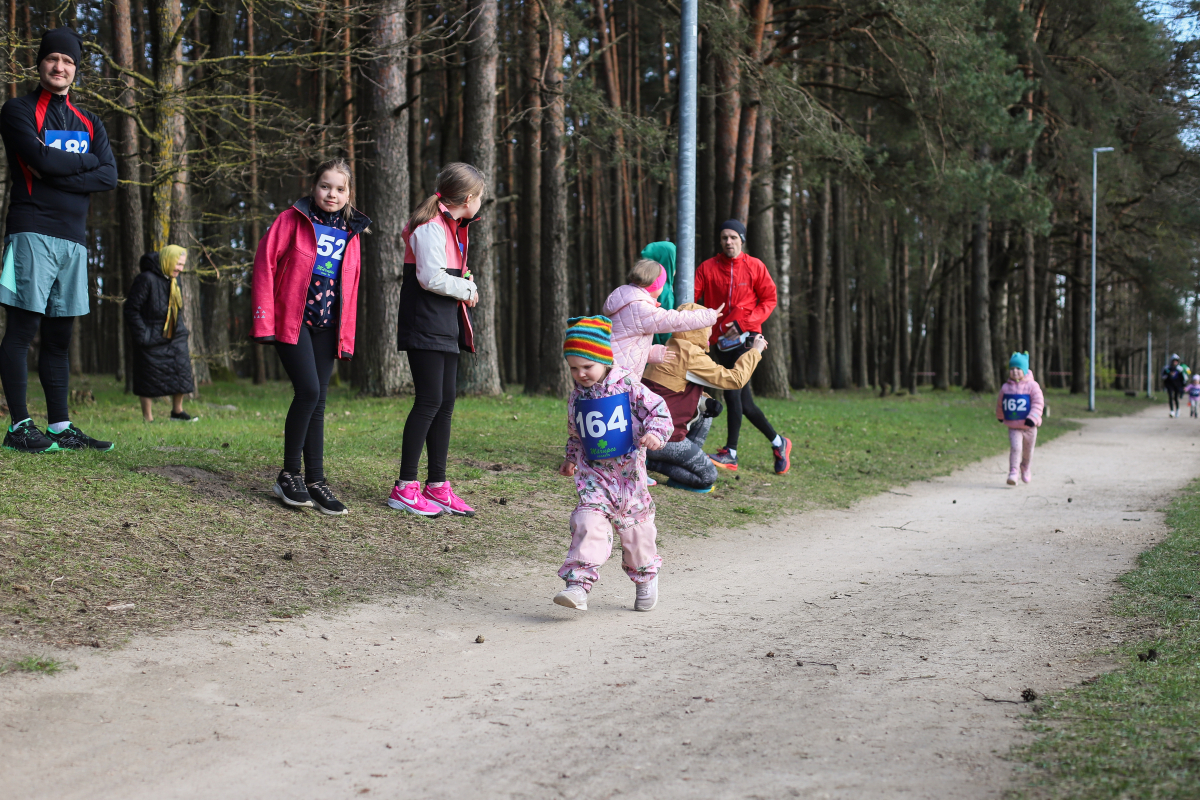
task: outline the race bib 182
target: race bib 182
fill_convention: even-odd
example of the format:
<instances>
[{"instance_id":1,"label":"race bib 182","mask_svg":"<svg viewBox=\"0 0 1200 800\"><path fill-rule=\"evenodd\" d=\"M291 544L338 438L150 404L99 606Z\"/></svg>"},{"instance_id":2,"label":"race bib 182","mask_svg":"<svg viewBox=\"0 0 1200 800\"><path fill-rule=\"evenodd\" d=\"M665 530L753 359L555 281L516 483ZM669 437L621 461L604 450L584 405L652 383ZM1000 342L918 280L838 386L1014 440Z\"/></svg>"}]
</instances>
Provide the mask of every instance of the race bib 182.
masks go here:
<instances>
[{"instance_id":1,"label":"race bib 182","mask_svg":"<svg viewBox=\"0 0 1200 800\"><path fill-rule=\"evenodd\" d=\"M317 257L314 264L313 273L331 279L335 279L339 276L343 258L349 236L348 232L328 227L317 223L313 223L317 238Z\"/></svg>"},{"instance_id":2,"label":"race bib 182","mask_svg":"<svg viewBox=\"0 0 1200 800\"><path fill-rule=\"evenodd\" d=\"M82 154L88 152L90 148L90 135L85 131L44 130L44 134L46 146L72 153Z\"/></svg>"},{"instance_id":3,"label":"race bib 182","mask_svg":"<svg viewBox=\"0 0 1200 800\"><path fill-rule=\"evenodd\" d=\"M1031 399L1029 394L1004 394L1002 401L1002 408L1005 420L1014 421L1021 421L1027 418L1031 409Z\"/></svg>"},{"instance_id":4,"label":"race bib 182","mask_svg":"<svg viewBox=\"0 0 1200 800\"><path fill-rule=\"evenodd\" d=\"M596 399L580 399L575 402L575 424L588 460L596 460L620 457L636 450L634 439L629 393L622 394Z\"/></svg>"}]
</instances>

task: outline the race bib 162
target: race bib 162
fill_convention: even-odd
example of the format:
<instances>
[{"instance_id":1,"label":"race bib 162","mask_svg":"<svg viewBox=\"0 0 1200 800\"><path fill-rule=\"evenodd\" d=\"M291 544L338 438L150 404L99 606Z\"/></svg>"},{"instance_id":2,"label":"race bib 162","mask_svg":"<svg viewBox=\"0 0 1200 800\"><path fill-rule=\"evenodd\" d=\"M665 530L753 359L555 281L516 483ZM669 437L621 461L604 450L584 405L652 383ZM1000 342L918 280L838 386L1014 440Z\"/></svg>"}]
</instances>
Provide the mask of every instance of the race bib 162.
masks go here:
<instances>
[{"instance_id":1,"label":"race bib 162","mask_svg":"<svg viewBox=\"0 0 1200 800\"><path fill-rule=\"evenodd\" d=\"M1027 394L1004 394L1002 401L1002 408L1005 420L1014 421L1021 421L1027 418L1031 409L1031 397Z\"/></svg>"},{"instance_id":2,"label":"race bib 162","mask_svg":"<svg viewBox=\"0 0 1200 800\"><path fill-rule=\"evenodd\" d=\"M85 131L44 130L44 134L46 146L72 153L80 154L87 153L90 148L90 135Z\"/></svg>"},{"instance_id":3,"label":"race bib 162","mask_svg":"<svg viewBox=\"0 0 1200 800\"><path fill-rule=\"evenodd\" d=\"M348 232L328 227L317 223L313 223L317 239L317 257L314 263L313 273L331 279L335 279L339 276L343 258L349 236Z\"/></svg>"},{"instance_id":4,"label":"race bib 162","mask_svg":"<svg viewBox=\"0 0 1200 800\"><path fill-rule=\"evenodd\" d=\"M629 393L622 394L596 399L580 399L575 402L575 423L588 460L608 459L623 456L638 449L634 440Z\"/></svg>"}]
</instances>

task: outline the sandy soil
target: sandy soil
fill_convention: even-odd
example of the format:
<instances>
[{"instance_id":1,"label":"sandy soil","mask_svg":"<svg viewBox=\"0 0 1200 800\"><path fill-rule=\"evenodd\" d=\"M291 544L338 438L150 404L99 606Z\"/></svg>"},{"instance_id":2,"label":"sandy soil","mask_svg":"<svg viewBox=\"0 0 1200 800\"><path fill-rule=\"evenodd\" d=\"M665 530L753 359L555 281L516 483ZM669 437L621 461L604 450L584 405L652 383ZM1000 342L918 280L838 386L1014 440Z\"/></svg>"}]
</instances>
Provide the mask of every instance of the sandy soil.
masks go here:
<instances>
[{"instance_id":1,"label":"sandy soil","mask_svg":"<svg viewBox=\"0 0 1200 800\"><path fill-rule=\"evenodd\" d=\"M1037 450L1032 486L1005 487L1006 458L988 459L946 478L896 489L845 510L810 513L704 539L665 538L661 604L648 615L632 612L633 589L613 559L583 613L550 604L559 585L551 570L525 565L478 575L471 588L435 601L407 599L361 607L341 616L192 631L138 640L120 652L72 651L78 670L54 677L9 676L0 682L0 778L8 796L35 798L339 798L362 794L389 797L588 798L999 797L1014 784L1015 767L1001 757L1022 737L1022 705L985 700L1018 700L1025 687L1044 694L1111 667L1093 653L1122 639L1130 623L1104 614L1116 577L1164 533L1160 509L1200 468L1200 425L1155 410L1134 418L1100 419Z\"/></svg>"}]
</instances>

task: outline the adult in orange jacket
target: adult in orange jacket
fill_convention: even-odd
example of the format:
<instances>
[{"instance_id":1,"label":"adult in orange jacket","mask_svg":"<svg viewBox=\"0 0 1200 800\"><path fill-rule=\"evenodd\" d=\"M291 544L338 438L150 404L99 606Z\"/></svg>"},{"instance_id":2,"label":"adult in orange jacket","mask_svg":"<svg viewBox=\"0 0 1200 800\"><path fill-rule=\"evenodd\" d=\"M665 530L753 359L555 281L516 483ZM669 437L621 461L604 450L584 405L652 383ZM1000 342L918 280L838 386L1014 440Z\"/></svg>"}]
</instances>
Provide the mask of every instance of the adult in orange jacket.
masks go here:
<instances>
[{"instance_id":1,"label":"adult in orange jacket","mask_svg":"<svg viewBox=\"0 0 1200 800\"><path fill-rule=\"evenodd\" d=\"M725 304L709 339L714 360L723 367L732 368L754 340L777 305L776 287L763 262L743 252L746 236L745 225L737 220L728 220L721 225L719 237L722 252L702 263L697 269L695 277L695 301L713 309ZM724 391L728 412L728 434L726 446L709 457L717 467L738 470L737 449L742 417L746 416L771 443L775 460L774 469L777 474L785 474L790 468L791 440L777 433L755 402L748 382L742 389Z\"/></svg>"}]
</instances>

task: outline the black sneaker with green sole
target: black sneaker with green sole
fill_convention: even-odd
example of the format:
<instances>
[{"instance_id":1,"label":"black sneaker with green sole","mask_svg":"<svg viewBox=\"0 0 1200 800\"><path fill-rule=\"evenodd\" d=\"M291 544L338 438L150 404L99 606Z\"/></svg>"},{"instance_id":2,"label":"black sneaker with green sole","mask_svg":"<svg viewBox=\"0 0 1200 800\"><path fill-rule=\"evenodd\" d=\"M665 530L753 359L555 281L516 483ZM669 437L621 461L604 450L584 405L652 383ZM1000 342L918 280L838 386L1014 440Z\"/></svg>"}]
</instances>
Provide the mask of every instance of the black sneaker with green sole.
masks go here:
<instances>
[{"instance_id":1,"label":"black sneaker with green sole","mask_svg":"<svg viewBox=\"0 0 1200 800\"><path fill-rule=\"evenodd\" d=\"M109 451L113 450L115 446L113 442L94 439L88 436L72 424L69 424L67 428L57 434L48 430L46 434L60 449L78 451L86 450Z\"/></svg>"},{"instance_id":2,"label":"black sneaker with green sole","mask_svg":"<svg viewBox=\"0 0 1200 800\"><path fill-rule=\"evenodd\" d=\"M3 440L3 448L25 453L37 454L49 452L56 452L61 449L59 445L35 426L31 419L27 419L8 430Z\"/></svg>"}]
</instances>

